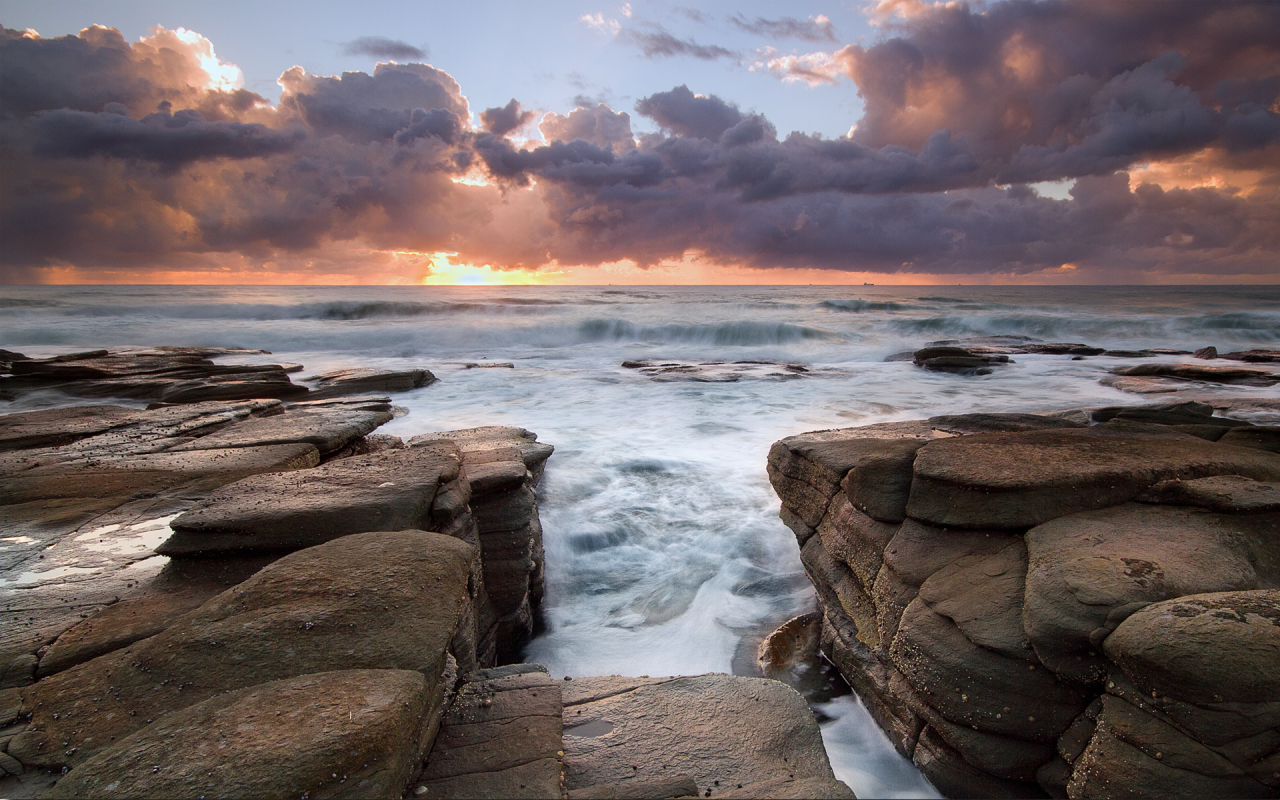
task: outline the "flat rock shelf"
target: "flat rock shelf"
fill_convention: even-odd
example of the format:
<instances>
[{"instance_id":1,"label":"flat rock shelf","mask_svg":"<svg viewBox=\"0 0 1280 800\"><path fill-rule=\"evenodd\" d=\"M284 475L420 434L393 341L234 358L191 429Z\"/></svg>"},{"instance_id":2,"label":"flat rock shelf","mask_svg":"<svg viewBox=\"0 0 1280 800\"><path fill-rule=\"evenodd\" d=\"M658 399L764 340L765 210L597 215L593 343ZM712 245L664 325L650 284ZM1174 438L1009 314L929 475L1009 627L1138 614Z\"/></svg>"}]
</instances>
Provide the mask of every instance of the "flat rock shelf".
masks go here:
<instances>
[{"instance_id":1,"label":"flat rock shelf","mask_svg":"<svg viewBox=\"0 0 1280 800\"><path fill-rule=\"evenodd\" d=\"M161 348L121 353L98 351L42 360L16 358L3 392L55 387L66 394L158 400L147 409L97 405L0 415L0 522L6 530L0 576L0 796L11 797L812 797L853 798L832 772L815 719L801 695L778 681L716 674L657 680L610 677L553 680L540 665L518 663L537 622L545 564L537 489L552 448L521 427L481 427L402 439L372 432L394 417L388 396L358 392L423 390L431 373L358 371L322 376L313 390L290 383L287 368L227 372L206 359L227 352Z\"/></svg>"}]
</instances>

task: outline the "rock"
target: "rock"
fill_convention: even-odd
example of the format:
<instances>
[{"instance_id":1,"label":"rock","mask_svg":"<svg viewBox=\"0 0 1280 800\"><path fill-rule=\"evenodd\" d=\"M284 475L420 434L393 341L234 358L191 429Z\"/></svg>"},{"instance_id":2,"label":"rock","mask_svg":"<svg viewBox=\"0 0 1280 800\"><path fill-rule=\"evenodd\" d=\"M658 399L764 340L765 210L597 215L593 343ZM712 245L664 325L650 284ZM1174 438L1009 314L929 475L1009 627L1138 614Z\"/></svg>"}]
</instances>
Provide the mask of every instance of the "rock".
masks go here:
<instances>
[{"instance_id":1,"label":"rock","mask_svg":"<svg viewBox=\"0 0 1280 800\"><path fill-rule=\"evenodd\" d=\"M723 675L661 679L599 678L576 679L564 685L564 738L565 788L569 791L595 785L625 786L677 775L691 775L699 789L714 791L782 779L834 781L816 722L801 696L780 682Z\"/></svg>"},{"instance_id":2,"label":"rock","mask_svg":"<svg viewBox=\"0 0 1280 800\"><path fill-rule=\"evenodd\" d=\"M308 410L291 408L283 413L268 417L247 420L202 437L175 450L198 450L294 443L313 444L323 456L334 452L391 420L393 415L386 411L353 410L344 408Z\"/></svg>"},{"instance_id":3,"label":"rock","mask_svg":"<svg viewBox=\"0 0 1280 800\"><path fill-rule=\"evenodd\" d=\"M567 794L568 800L659 800L670 798L694 797L700 794L694 779L687 775L679 775L651 781L635 781L622 785L601 784L571 790ZM719 797L726 797L730 795L720 793Z\"/></svg>"},{"instance_id":4,"label":"rock","mask_svg":"<svg viewBox=\"0 0 1280 800\"><path fill-rule=\"evenodd\" d=\"M1172 480L1159 482L1135 498L1139 502L1173 505L1191 505L1222 513L1254 514L1280 512L1280 483L1255 481L1241 476L1226 475L1194 480Z\"/></svg>"},{"instance_id":5,"label":"rock","mask_svg":"<svg viewBox=\"0 0 1280 800\"><path fill-rule=\"evenodd\" d=\"M441 728L411 796L450 797L560 798L562 777L561 687L538 665L519 665L492 670L480 670L463 683L441 724Z\"/></svg>"},{"instance_id":6,"label":"rock","mask_svg":"<svg viewBox=\"0 0 1280 800\"><path fill-rule=\"evenodd\" d=\"M1280 350L1268 349L1255 349L1247 351L1236 351L1219 355L1220 358L1247 362L1252 363L1269 363L1280 362Z\"/></svg>"},{"instance_id":7,"label":"rock","mask_svg":"<svg viewBox=\"0 0 1280 800\"><path fill-rule=\"evenodd\" d=\"M1270 386L1280 381L1280 376L1265 370L1224 367L1204 366L1188 364L1167 364L1157 363L1115 368L1109 371L1114 375L1125 377L1160 377L1241 385Z\"/></svg>"},{"instance_id":8,"label":"rock","mask_svg":"<svg viewBox=\"0 0 1280 800\"><path fill-rule=\"evenodd\" d=\"M1152 602L1206 592L1254 589L1261 580L1273 581L1280 578L1280 545L1268 532L1276 523L1265 516L1223 515L1188 507L1129 504L1066 516L1033 528L1025 536L1029 557L1023 623L1037 655L1053 672L1083 684L1099 682L1107 670L1100 650L1104 641L1129 615Z\"/></svg>"},{"instance_id":9,"label":"rock","mask_svg":"<svg viewBox=\"0 0 1280 800\"><path fill-rule=\"evenodd\" d=\"M882 564L885 547L898 531L896 526L878 521L855 509L845 494L839 494L834 497L828 513L818 529L824 549L835 559L845 564L854 574L862 587L868 588L873 584Z\"/></svg>"},{"instance_id":10,"label":"rock","mask_svg":"<svg viewBox=\"0 0 1280 800\"><path fill-rule=\"evenodd\" d=\"M944 796L952 798L1034 798L1043 796L1039 786L1029 782L1004 780L988 774L966 762L962 756L947 744L934 728L926 725L922 730L913 753L913 761Z\"/></svg>"},{"instance_id":11,"label":"rock","mask_svg":"<svg viewBox=\"0 0 1280 800\"><path fill-rule=\"evenodd\" d=\"M7 751L24 764L52 768L76 765L161 717L224 693L271 681L335 669L415 670L426 677L432 697L442 696L441 679L451 644L474 599L467 588L477 554L474 547L450 537L416 530L345 537L283 557L241 584L218 595L159 634L47 678L24 690L22 712L32 715L30 727L11 741Z\"/></svg>"},{"instance_id":12,"label":"rock","mask_svg":"<svg viewBox=\"0 0 1280 800\"><path fill-rule=\"evenodd\" d=\"M933 346L914 351L913 360L916 365L930 370L966 374L989 374L991 365L1012 363L1007 355L981 353L973 350L951 346Z\"/></svg>"},{"instance_id":13,"label":"rock","mask_svg":"<svg viewBox=\"0 0 1280 800\"><path fill-rule=\"evenodd\" d=\"M1092 409L1091 418L1096 422L1106 422L1117 418L1140 422L1168 425L1198 425L1214 423L1214 407L1208 404L1194 401L1153 404L1138 406L1114 406ZM1229 421L1222 420L1218 424L1235 424Z\"/></svg>"},{"instance_id":14,"label":"rock","mask_svg":"<svg viewBox=\"0 0 1280 800\"><path fill-rule=\"evenodd\" d=\"M1107 507L1130 500L1158 481L1176 478L1188 479L1233 474L1260 480L1280 480L1280 460L1262 451L1210 443L1190 437L1118 425L1115 421L1083 430L1064 429L967 436L929 442L917 452L907 515L938 526L1025 528L1086 509Z\"/></svg>"},{"instance_id":15,"label":"rock","mask_svg":"<svg viewBox=\"0 0 1280 800\"><path fill-rule=\"evenodd\" d=\"M1275 797L1275 790L1250 777L1226 758L1183 734L1176 728L1118 698L1104 695L1102 712L1090 744L1075 764L1068 791L1071 797L1087 798L1132 797L1171 798L1231 797L1251 798Z\"/></svg>"},{"instance_id":16,"label":"rock","mask_svg":"<svg viewBox=\"0 0 1280 800\"><path fill-rule=\"evenodd\" d=\"M804 800L808 799L847 800L855 800L855 795L849 787L838 780L822 778L798 778L782 777L746 785L717 793L713 796L723 798L768 798L776 800Z\"/></svg>"},{"instance_id":17,"label":"rock","mask_svg":"<svg viewBox=\"0 0 1280 800\"><path fill-rule=\"evenodd\" d=\"M404 392L430 385L438 379L427 369L381 370L362 368L340 370L321 374L309 379L315 386L309 394L309 398L323 398L371 392Z\"/></svg>"},{"instance_id":18,"label":"rock","mask_svg":"<svg viewBox=\"0 0 1280 800\"><path fill-rule=\"evenodd\" d=\"M1200 359L1211 360L1218 357L1218 353L1216 347L1208 346L1193 352L1193 356Z\"/></svg>"},{"instance_id":19,"label":"rock","mask_svg":"<svg viewBox=\"0 0 1280 800\"><path fill-rule=\"evenodd\" d=\"M811 612L792 618L762 640L758 649L757 662L761 672L766 678L776 679L794 670L797 665L810 662L818 651L823 612Z\"/></svg>"},{"instance_id":20,"label":"rock","mask_svg":"<svg viewBox=\"0 0 1280 800\"><path fill-rule=\"evenodd\" d=\"M23 653L12 658L0 668L0 689L6 689L27 686L33 683L35 679L38 662L37 656L29 653Z\"/></svg>"},{"instance_id":21,"label":"rock","mask_svg":"<svg viewBox=\"0 0 1280 800\"><path fill-rule=\"evenodd\" d=\"M1108 375L1099 379L1100 384L1122 391L1134 394L1164 394L1175 393L1186 387L1185 383L1173 379L1159 378L1123 377Z\"/></svg>"},{"instance_id":22,"label":"rock","mask_svg":"<svg viewBox=\"0 0 1280 800\"><path fill-rule=\"evenodd\" d=\"M915 454L925 442L918 439L881 440L877 439L857 439L842 443L825 443L826 452L817 455L837 454L841 457L833 466L837 469L848 466L840 485L851 504L872 519L888 523L899 523L905 519ZM805 455L812 459L814 448L809 448Z\"/></svg>"},{"instance_id":23,"label":"rock","mask_svg":"<svg viewBox=\"0 0 1280 800\"><path fill-rule=\"evenodd\" d=\"M108 606L59 636L40 660L39 677L45 677L161 632L183 615L199 606L211 596L203 587L184 588L183 590L145 595Z\"/></svg>"},{"instance_id":24,"label":"rock","mask_svg":"<svg viewBox=\"0 0 1280 800\"><path fill-rule=\"evenodd\" d=\"M46 797L183 797L211 795L221 797L400 797L431 738L432 699L430 682L418 671L361 669L313 674L270 682L223 694L167 715L102 750L63 777Z\"/></svg>"},{"instance_id":25,"label":"rock","mask_svg":"<svg viewBox=\"0 0 1280 800\"><path fill-rule=\"evenodd\" d=\"M972 413L966 414L930 417L928 421L933 430L959 435L983 433L1024 431L1057 428L1080 428L1087 427L1086 423L1069 417L1035 414L1005 413L1001 414Z\"/></svg>"},{"instance_id":26,"label":"rock","mask_svg":"<svg viewBox=\"0 0 1280 800\"><path fill-rule=\"evenodd\" d=\"M623 368L636 370L657 382L683 381L702 382L734 382L744 379L786 380L817 375L845 374L842 370L828 368L816 369L799 364L768 361L665 361L661 362L642 360L621 362Z\"/></svg>"},{"instance_id":27,"label":"rock","mask_svg":"<svg viewBox=\"0 0 1280 800\"><path fill-rule=\"evenodd\" d=\"M61 498L127 498L141 492L154 493L201 481L210 488L263 472L291 471L316 466L320 453L311 444L291 444L180 452L162 452L80 464L55 464L34 468L6 478L6 503L45 501Z\"/></svg>"},{"instance_id":28,"label":"rock","mask_svg":"<svg viewBox=\"0 0 1280 800\"><path fill-rule=\"evenodd\" d=\"M170 524L175 533L155 550L162 555L177 556L251 550L296 550L355 533L384 530L432 529L432 502L440 486L459 478L460 464L457 450L444 442L428 446L336 460L298 474L282 473L255 476L219 489Z\"/></svg>"},{"instance_id":29,"label":"rock","mask_svg":"<svg viewBox=\"0 0 1280 800\"><path fill-rule=\"evenodd\" d=\"M10 365L11 377L0 379L0 391L17 394L37 389L55 389L66 394L90 397L126 397L171 403L258 398L280 398L306 394L307 388L291 383L285 368L279 365L218 365L208 360L209 356L264 352L230 350L214 348L155 348L147 350L111 351L102 350L68 354L52 358L15 361Z\"/></svg>"},{"instance_id":30,"label":"rock","mask_svg":"<svg viewBox=\"0 0 1280 800\"><path fill-rule=\"evenodd\" d=\"M1273 589L1193 594L1149 605L1128 617L1105 641L1102 648L1140 690L1151 695L1171 697L1193 704L1230 702L1247 703L1280 703L1280 591Z\"/></svg>"},{"instance_id":31,"label":"rock","mask_svg":"<svg viewBox=\"0 0 1280 800\"><path fill-rule=\"evenodd\" d=\"M1272 453L1280 453L1280 426L1261 426L1234 428L1226 432L1218 441L1221 444L1252 448Z\"/></svg>"},{"instance_id":32,"label":"rock","mask_svg":"<svg viewBox=\"0 0 1280 800\"><path fill-rule=\"evenodd\" d=\"M0 415L0 451L45 447L57 447L87 437L97 435L130 422L140 414L136 409L107 405L98 405L51 409Z\"/></svg>"}]
</instances>

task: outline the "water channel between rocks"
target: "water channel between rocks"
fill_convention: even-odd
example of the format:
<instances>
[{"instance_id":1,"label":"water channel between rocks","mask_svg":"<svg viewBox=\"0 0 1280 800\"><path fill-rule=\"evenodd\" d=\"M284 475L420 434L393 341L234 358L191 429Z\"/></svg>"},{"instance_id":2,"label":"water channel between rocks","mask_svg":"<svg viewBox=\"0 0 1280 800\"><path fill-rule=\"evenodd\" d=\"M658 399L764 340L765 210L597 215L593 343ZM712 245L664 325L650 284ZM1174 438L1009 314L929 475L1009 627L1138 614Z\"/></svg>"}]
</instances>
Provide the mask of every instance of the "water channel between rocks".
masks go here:
<instances>
[{"instance_id":1,"label":"water channel between rocks","mask_svg":"<svg viewBox=\"0 0 1280 800\"><path fill-rule=\"evenodd\" d=\"M305 364L294 380L341 367L429 367L441 380L429 387L392 398L403 414L378 432L403 436L485 425L520 425L556 447L539 492L547 558L545 629L526 647L525 659L546 665L555 676L753 673L758 638L784 620L817 607L793 536L777 517L779 504L764 470L771 443L798 432L973 411L1029 411L1151 401L1098 384L1106 369L1137 360L1027 355L987 376L936 374L884 357L950 336L1007 334L1120 348L1246 349L1280 341L1280 292L1271 290L868 287L642 289L501 287L369 289L90 287L55 292L45 287L10 287L0 299L0 337L8 348L43 356L75 349L165 344L266 348L275 360ZM912 766L893 751L854 696L812 696L836 774L862 796L937 796ZM772 361L653 375L621 364L631 362ZM45 396L12 403L11 411L70 400ZM1279 396L1275 388L1231 387L1233 395ZM149 530L132 532L141 543L154 533Z\"/></svg>"}]
</instances>

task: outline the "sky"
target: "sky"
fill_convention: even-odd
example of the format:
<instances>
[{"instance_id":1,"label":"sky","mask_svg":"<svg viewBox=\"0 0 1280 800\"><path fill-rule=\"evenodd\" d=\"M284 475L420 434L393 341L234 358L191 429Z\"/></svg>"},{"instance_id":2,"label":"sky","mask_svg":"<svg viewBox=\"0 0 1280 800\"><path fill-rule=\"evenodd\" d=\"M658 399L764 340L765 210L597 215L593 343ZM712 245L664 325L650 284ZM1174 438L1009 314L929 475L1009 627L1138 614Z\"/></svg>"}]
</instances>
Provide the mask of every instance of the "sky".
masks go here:
<instances>
[{"instance_id":1,"label":"sky","mask_svg":"<svg viewBox=\"0 0 1280 800\"><path fill-rule=\"evenodd\" d=\"M0 16L0 283L265 283L300 284L561 283L1280 283L1280 2L1158 2L869 0L843 3L553 2L88 2L7 0Z\"/></svg>"}]
</instances>

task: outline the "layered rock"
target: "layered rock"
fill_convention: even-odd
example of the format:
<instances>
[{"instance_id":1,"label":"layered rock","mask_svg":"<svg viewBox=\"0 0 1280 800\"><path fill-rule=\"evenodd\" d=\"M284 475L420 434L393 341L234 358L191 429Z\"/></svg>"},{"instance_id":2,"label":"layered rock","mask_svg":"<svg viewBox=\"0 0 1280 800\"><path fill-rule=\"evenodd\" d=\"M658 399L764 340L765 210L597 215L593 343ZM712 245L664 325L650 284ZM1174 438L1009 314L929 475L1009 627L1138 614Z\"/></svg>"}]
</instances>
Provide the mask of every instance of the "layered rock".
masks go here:
<instances>
[{"instance_id":1,"label":"layered rock","mask_svg":"<svg viewBox=\"0 0 1280 800\"><path fill-rule=\"evenodd\" d=\"M1242 681L1257 687L1269 680L1270 628L1260 627L1280 579L1280 458L1266 447L1265 427L1213 415L1212 406L1186 403L1037 415L970 415L807 434L781 440L770 452L769 473L783 502L781 516L795 532L824 613L820 644L895 743L947 796L1275 796L1275 786L1259 779L1280 751L1265 692L1231 688ZM1219 658L1221 650L1191 628L1229 617L1236 620L1238 678L1190 665ZM1227 713L1258 722L1233 733L1188 727L1188 721ZM1137 631L1139 622L1169 602L1206 603L1201 597L1233 598L1239 609L1171 606ZM1137 741L1163 754L1149 770L1125 771ZM1176 699L1182 718L1150 716L1151 692ZM1159 679L1162 658L1194 677ZM1167 761L1195 774L1180 785L1169 771Z\"/></svg>"}]
</instances>

